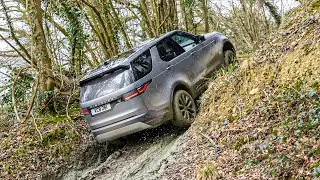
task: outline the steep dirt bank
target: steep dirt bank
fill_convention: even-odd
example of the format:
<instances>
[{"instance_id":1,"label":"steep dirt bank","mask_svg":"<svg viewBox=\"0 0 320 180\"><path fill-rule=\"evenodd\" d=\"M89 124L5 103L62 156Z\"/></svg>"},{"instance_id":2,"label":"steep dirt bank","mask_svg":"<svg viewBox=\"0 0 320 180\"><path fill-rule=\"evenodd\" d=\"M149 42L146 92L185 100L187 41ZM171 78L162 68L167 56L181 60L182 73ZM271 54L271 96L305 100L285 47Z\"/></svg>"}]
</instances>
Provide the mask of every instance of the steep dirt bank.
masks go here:
<instances>
[{"instance_id":1,"label":"steep dirt bank","mask_svg":"<svg viewBox=\"0 0 320 180\"><path fill-rule=\"evenodd\" d=\"M246 60L236 71L223 74L212 82L204 95L202 108L196 122L188 131L185 136L189 137L181 153L174 164L168 167L161 179L218 179L222 178L231 179L320 179L320 47L320 0L307 1L304 5L292 11L285 21L279 32L275 33L252 58Z\"/></svg>"}]
</instances>

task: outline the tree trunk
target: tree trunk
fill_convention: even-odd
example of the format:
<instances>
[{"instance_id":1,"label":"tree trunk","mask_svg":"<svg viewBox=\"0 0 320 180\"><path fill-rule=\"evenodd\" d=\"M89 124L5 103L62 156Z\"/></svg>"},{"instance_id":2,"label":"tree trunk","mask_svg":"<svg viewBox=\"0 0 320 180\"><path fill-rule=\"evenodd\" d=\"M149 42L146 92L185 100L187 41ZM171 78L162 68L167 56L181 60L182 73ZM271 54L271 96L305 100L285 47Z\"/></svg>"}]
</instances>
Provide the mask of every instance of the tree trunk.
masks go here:
<instances>
[{"instance_id":1,"label":"tree trunk","mask_svg":"<svg viewBox=\"0 0 320 180\"><path fill-rule=\"evenodd\" d=\"M116 23L117 23L120 29L120 31L123 36L126 46L128 49L132 47L131 43L130 42L129 38L123 26L124 22L123 24L119 17L117 12L115 10L114 6L112 2L112 0L109 0L110 8Z\"/></svg>"},{"instance_id":2,"label":"tree trunk","mask_svg":"<svg viewBox=\"0 0 320 180\"><path fill-rule=\"evenodd\" d=\"M107 46L105 42L105 40L98 26L95 18L91 9L89 7L88 11L88 15L86 14L85 15L86 18L89 24L93 31L96 35L99 41L102 48L102 50L104 54L105 58L110 58L111 56L110 52L108 50ZM88 16L89 14L90 18L91 18L92 22L90 20Z\"/></svg>"},{"instance_id":3,"label":"tree trunk","mask_svg":"<svg viewBox=\"0 0 320 180\"><path fill-rule=\"evenodd\" d=\"M97 7L96 7L88 2L89 1L83 0L84 4L85 4L90 8L91 8L93 12L94 12L97 17L98 23L99 21L98 27L99 25L103 33L101 33L104 38L105 42L106 41L110 48L108 49L110 49L109 53L113 56L117 54L117 50L114 43L112 41L111 37L110 32L107 31L111 28L107 27L106 28L106 24L108 25L108 21L107 23L104 22L101 14ZM91 18L94 18L94 16L92 15L93 17Z\"/></svg>"},{"instance_id":4,"label":"tree trunk","mask_svg":"<svg viewBox=\"0 0 320 180\"><path fill-rule=\"evenodd\" d=\"M180 4L182 17L185 30L186 31L188 31L189 30L188 25L188 19L187 15L188 17L186 10L186 0L180 0Z\"/></svg>"},{"instance_id":5,"label":"tree trunk","mask_svg":"<svg viewBox=\"0 0 320 180\"><path fill-rule=\"evenodd\" d=\"M202 3L203 17L205 24L204 23L205 27L205 32L208 33L209 31L209 24L208 9L207 0L201 0Z\"/></svg>"},{"instance_id":6,"label":"tree trunk","mask_svg":"<svg viewBox=\"0 0 320 180\"><path fill-rule=\"evenodd\" d=\"M171 15L172 19L172 25L173 25L172 29L178 29L178 18L177 5L177 1L172 0L172 1L170 0L171 3L169 5L171 9L172 13Z\"/></svg>"},{"instance_id":7,"label":"tree trunk","mask_svg":"<svg viewBox=\"0 0 320 180\"><path fill-rule=\"evenodd\" d=\"M152 6L149 8L152 8L153 16L153 24L155 28L154 35L155 33L155 36L159 35L159 30L160 26L159 28L160 22L160 12L158 12L158 5L156 0L151 0L151 2Z\"/></svg>"},{"instance_id":8,"label":"tree trunk","mask_svg":"<svg viewBox=\"0 0 320 180\"><path fill-rule=\"evenodd\" d=\"M35 52L35 58L37 62L37 67L40 73L39 72L40 78L40 90L41 92L50 91L54 90L55 85L54 74L53 75L52 61L48 55L48 51L46 45L46 40L43 27L42 21L42 17L41 0L29 0L29 9L28 9L31 20L32 30L32 37L34 40Z\"/></svg>"},{"instance_id":9,"label":"tree trunk","mask_svg":"<svg viewBox=\"0 0 320 180\"><path fill-rule=\"evenodd\" d=\"M140 0L140 8L139 8L141 16L142 16L142 24L146 26L145 27L148 31L149 37L152 38L150 37L155 37L156 35L155 28L152 24L151 20L148 13L148 8L146 4L146 1L144 0Z\"/></svg>"}]
</instances>

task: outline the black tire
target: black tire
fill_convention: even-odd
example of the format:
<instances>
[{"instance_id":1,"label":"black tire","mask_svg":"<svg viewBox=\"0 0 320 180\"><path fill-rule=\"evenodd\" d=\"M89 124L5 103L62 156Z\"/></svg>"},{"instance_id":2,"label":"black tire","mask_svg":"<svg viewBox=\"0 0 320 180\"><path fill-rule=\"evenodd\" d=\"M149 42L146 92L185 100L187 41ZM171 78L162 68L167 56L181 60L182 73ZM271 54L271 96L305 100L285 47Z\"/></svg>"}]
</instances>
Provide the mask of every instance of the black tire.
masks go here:
<instances>
[{"instance_id":1,"label":"black tire","mask_svg":"<svg viewBox=\"0 0 320 180\"><path fill-rule=\"evenodd\" d=\"M227 50L225 51L224 52L224 62L226 66L227 66L235 61L236 57L234 52L231 50Z\"/></svg>"},{"instance_id":2,"label":"black tire","mask_svg":"<svg viewBox=\"0 0 320 180\"><path fill-rule=\"evenodd\" d=\"M175 92L173 99L173 109L174 117L172 121L172 124L178 127L179 127L183 128L188 127L194 122L196 115L196 105L194 100L192 96L187 92L183 90L179 90Z\"/></svg>"}]
</instances>

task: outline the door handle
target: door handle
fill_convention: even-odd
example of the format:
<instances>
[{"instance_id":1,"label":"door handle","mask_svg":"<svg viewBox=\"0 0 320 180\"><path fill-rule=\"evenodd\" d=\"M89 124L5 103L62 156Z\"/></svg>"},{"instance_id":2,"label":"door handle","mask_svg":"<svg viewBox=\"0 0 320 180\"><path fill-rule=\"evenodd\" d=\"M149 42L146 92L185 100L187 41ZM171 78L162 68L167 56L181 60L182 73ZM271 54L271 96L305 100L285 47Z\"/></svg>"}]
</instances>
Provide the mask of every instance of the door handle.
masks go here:
<instances>
[{"instance_id":1,"label":"door handle","mask_svg":"<svg viewBox=\"0 0 320 180\"><path fill-rule=\"evenodd\" d=\"M191 51L191 55L194 55L195 54L194 50L192 53Z\"/></svg>"},{"instance_id":2,"label":"door handle","mask_svg":"<svg viewBox=\"0 0 320 180\"><path fill-rule=\"evenodd\" d=\"M168 65L166 69L166 70L170 70L173 66L174 65Z\"/></svg>"}]
</instances>

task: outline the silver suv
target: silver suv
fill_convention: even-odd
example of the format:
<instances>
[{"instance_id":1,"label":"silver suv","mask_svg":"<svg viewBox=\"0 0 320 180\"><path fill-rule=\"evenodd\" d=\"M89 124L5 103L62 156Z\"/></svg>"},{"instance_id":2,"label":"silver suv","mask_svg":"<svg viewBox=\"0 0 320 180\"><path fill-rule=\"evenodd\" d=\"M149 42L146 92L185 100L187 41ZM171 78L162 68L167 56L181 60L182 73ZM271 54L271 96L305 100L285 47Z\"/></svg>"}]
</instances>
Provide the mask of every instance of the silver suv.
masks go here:
<instances>
[{"instance_id":1,"label":"silver suv","mask_svg":"<svg viewBox=\"0 0 320 180\"><path fill-rule=\"evenodd\" d=\"M227 65L235 59L235 50L233 45L226 37L219 33L211 33L201 36L197 36L181 31L172 31L160 37L159 37L121 54L107 61L100 67L88 73L80 82L81 89L80 100L80 104L82 112L98 142L104 142L109 141L149 128L155 127L169 120L175 125L179 127L188 127L193 122L196 115L196 105L194 99L200 95L206 88L206 79L210 77L220 68Z\"/></svg>"}]
</instances>

